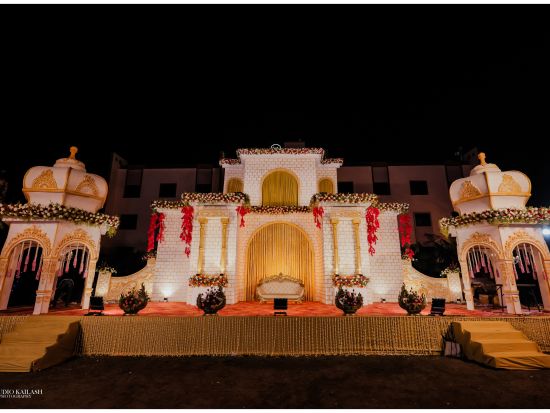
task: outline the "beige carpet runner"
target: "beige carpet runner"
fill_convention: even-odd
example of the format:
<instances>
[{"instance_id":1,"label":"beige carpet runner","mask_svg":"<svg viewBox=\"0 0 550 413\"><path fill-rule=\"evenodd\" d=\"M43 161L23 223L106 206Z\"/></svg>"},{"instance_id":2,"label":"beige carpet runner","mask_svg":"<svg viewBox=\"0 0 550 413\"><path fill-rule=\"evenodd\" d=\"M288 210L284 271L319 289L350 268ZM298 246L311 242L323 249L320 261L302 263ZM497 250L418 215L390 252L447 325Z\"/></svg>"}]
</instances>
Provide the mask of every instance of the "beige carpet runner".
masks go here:
<instances>
[{"instance_id":1,"label":"beige carpet runner","mask_svg":"<svg viewBox=\"0 0 550 413\"><path fill-rule=\"evenodd\" d=\"M80 317L68 316L30 316L17 325L13 331L4 334L0 342L0 372L27 372L41 370L63 362L74 355L75 345L80 327Z\"/></svg>"},{"instance_id":2,"label":"beige carpet runner","mask_svg":"<svg viewBox=\"0 0 550 413\"><path fill-rule=\"evenodd\" d=\"M550 368L550 355L543 354L536 343L528 339L522 332L515 329L510 323L502 321L461 321L452 323L453 332L457 342L461 345L465 358L496 368L514 370L527 370L545 368Z\"/></svg>"}]
</instances>

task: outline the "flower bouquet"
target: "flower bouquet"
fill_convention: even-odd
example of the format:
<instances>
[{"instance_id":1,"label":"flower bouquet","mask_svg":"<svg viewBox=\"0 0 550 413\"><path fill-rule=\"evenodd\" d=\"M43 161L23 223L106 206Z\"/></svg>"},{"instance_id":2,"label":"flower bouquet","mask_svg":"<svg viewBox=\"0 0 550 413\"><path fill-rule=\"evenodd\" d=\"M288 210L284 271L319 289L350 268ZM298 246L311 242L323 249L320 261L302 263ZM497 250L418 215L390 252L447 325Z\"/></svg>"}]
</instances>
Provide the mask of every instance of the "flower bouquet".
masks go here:
<instances>
[{"instance_id":1,"label":"flower bouquet","mask_svg":"<svg viewBox=\"0 0 550 413\"><path fill-rule=\"evenodd\" d=\"M351 292L340 287L336 293L335 302L336 307L343 311L345 315L354 315L363 305L363 298L360 293L356 294L354 290Z\"/></svg>"},{"instance_id":2,"label":"flower bouquet","mask_svg":"<svg viewBox=\"0 0 550 413\"><path fill-rule=\"evenodd\" d=\"M125 315L136 315L140 311L145 308L150 299L146 291L143 282L140 289L137 291L135 287L131 290L125 294L121 294L119 301L119 307L124 311Z\"/></svg>"},{"instance_id":3,"label":"flower bouquet","mask_svg":"<svg viewBox=\"0 0 550 413\"><path fill-rule=\"evenodd\" d=\"M403 284L398 298L399 306L407 311L408 315L418 315L426 306L426 297L424 293L420 294L412 289L407 290L405 284Z\"/></svg>"},{"instance_id":4,"label":"flower bouquet","mask_svg":"<svg viewBox=\"0 0 550 413\"><path fill-rule=\"evenodd\" d=\"M226 297L223 291L223 287L221 286L215 288L211 288L207 289L206 293L202 293L198 295L196 303L198 308L204 312L204 315L215 315L220 310L225 307L226 303Z\"/></svg>"}]
</instances>

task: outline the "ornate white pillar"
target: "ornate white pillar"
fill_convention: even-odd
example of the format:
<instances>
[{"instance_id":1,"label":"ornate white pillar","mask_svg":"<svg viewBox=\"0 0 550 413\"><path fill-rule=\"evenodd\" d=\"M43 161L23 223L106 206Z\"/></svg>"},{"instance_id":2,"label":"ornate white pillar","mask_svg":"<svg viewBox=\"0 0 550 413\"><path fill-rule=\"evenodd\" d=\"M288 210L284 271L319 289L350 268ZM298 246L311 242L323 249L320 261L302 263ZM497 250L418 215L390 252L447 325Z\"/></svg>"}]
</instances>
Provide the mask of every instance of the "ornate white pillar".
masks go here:
<instances>
[{"instance_id":1,"label":"ornate white pillar","mask_svg":"<svg viewBox=\"0 0 550 413\"><path fill-rule=\"evenodd\" d=\"M33 314L35 315L48 313L50 302L52 297L53 285L56 280L56 274L55 272L58 262L56 258L45 258L43 261L43 268L40 279L38 288L36 294L36 299Z\"/></svg>"},{"instance_id":2,"label":"ornate white pillar","mask_svg":"<svg viewBox=\"0 0 550 413\"><path fill-rule=\"evenodd\" d=\"M93 259L89 261L88 271L88 275L85 284L85 288L81 303L82 305L82 309L87 310L89 309L90 299L92 291L93 282L95 277L95 273L96 269L97 259Z\"/></svg>"},{"instance_id":3,"label":"ornate white pillar","mask_svg":"<svg viewBox=\"0 0 550 413\"><path fill-rule=\"evenodd\" d=\"M514 269L514 259L504 259L499 261L498 265L501 270L503 281L502 293L504 301L503 305L505 305L508 313L513 314L522 314L521 304L515 280Z\"/></svg>"},{"instance_id":4,"label":"ornate white pillar","mask_svg":"<svg viewBox=\"0 0 550 413\"><path fill-rule=\"evenodd\" d=\"M466 304L468 310L474 310L474 304L472 288L471 287L469 271L467 263L465 260L460 260L459 262L461 269L462 276L462 280L464 285L464 293Z\"/></svg>"}]
</instances>

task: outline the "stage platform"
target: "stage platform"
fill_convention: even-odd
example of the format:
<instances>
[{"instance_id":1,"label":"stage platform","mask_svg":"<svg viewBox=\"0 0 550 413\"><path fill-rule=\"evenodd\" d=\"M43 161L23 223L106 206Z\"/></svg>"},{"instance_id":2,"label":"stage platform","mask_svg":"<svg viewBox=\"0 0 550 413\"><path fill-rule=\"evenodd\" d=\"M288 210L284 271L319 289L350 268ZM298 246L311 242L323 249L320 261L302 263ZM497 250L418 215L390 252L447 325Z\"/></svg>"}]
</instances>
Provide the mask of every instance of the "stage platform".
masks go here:
<instances>
[{"instance_id":1,"label":"stage platform","mask_svg":"<svg viewBox=\"0 0 550 413\"><path fill-rule=\"evenodd\" d=\"M166 303L152 302L138 315L142 316L164 316L197 317L202 316L202 312L195 306L183 303ZM298 317L322 317L341 316L342 312L334 306L317 302L306 302L301 304L289 303L288 315ZM219 316L273 316L273 304L268 303L264 304L257 302L242 302L232 305L228 305L219 312ZM364 307L357 312L357 316L406 316L406 311L400 308L397 303L376 303ZM450 316L495 317L501 317L507 314L500 310L495 310L489 307L472 311L467 310L465 305L447 304L445 315ZM62 307L51 309L49 315L84 315L88 312L74 306ZM13 308L0 312L0 316L7 315L32 315L33 307ZM124 312L115 304L107 304L103 314L110 316L121 316ZM549 312L529 311L525 310L525 315L536 316L550 316ZM430 304L421 314L428 315L430 311Z\"/></svg>"}]
</instances>

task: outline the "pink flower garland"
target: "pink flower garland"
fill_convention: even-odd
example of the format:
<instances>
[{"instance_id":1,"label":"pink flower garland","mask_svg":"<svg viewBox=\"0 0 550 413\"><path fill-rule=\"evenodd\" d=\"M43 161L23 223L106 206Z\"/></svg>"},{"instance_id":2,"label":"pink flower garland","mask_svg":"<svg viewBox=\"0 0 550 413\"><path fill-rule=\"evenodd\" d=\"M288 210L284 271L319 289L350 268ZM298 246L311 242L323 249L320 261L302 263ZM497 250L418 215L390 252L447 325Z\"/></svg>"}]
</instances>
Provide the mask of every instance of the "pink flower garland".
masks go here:
<instances>
[{"instance_id":1,"label":"pink flower garland","mask_svg":"<svg viewBox=\"0 0 550 413\"><path fill-rule=\"evenodd\" d=\"M193 224L194 212L194 208L191 206L184 206L181 211L182 213L182 222L180 238L186 244L185 251L186 256L189 258L191 252L190 247L192 240Z\"/></svg>"},{"instance_id":2,"label":"pink flower garland","mask_svg":"<svg viewBox=\"0 0 550 413\"><path fill-rule=\"evenodd\" d=\"M379 209L371 206L367 209L366 214L367 234L367 238L369 245L369 254L374 256L375 252L374 244L375 246L378 238L376 234L380 226L378 218L380 213Z\"/></svg>"}]
</instances>

